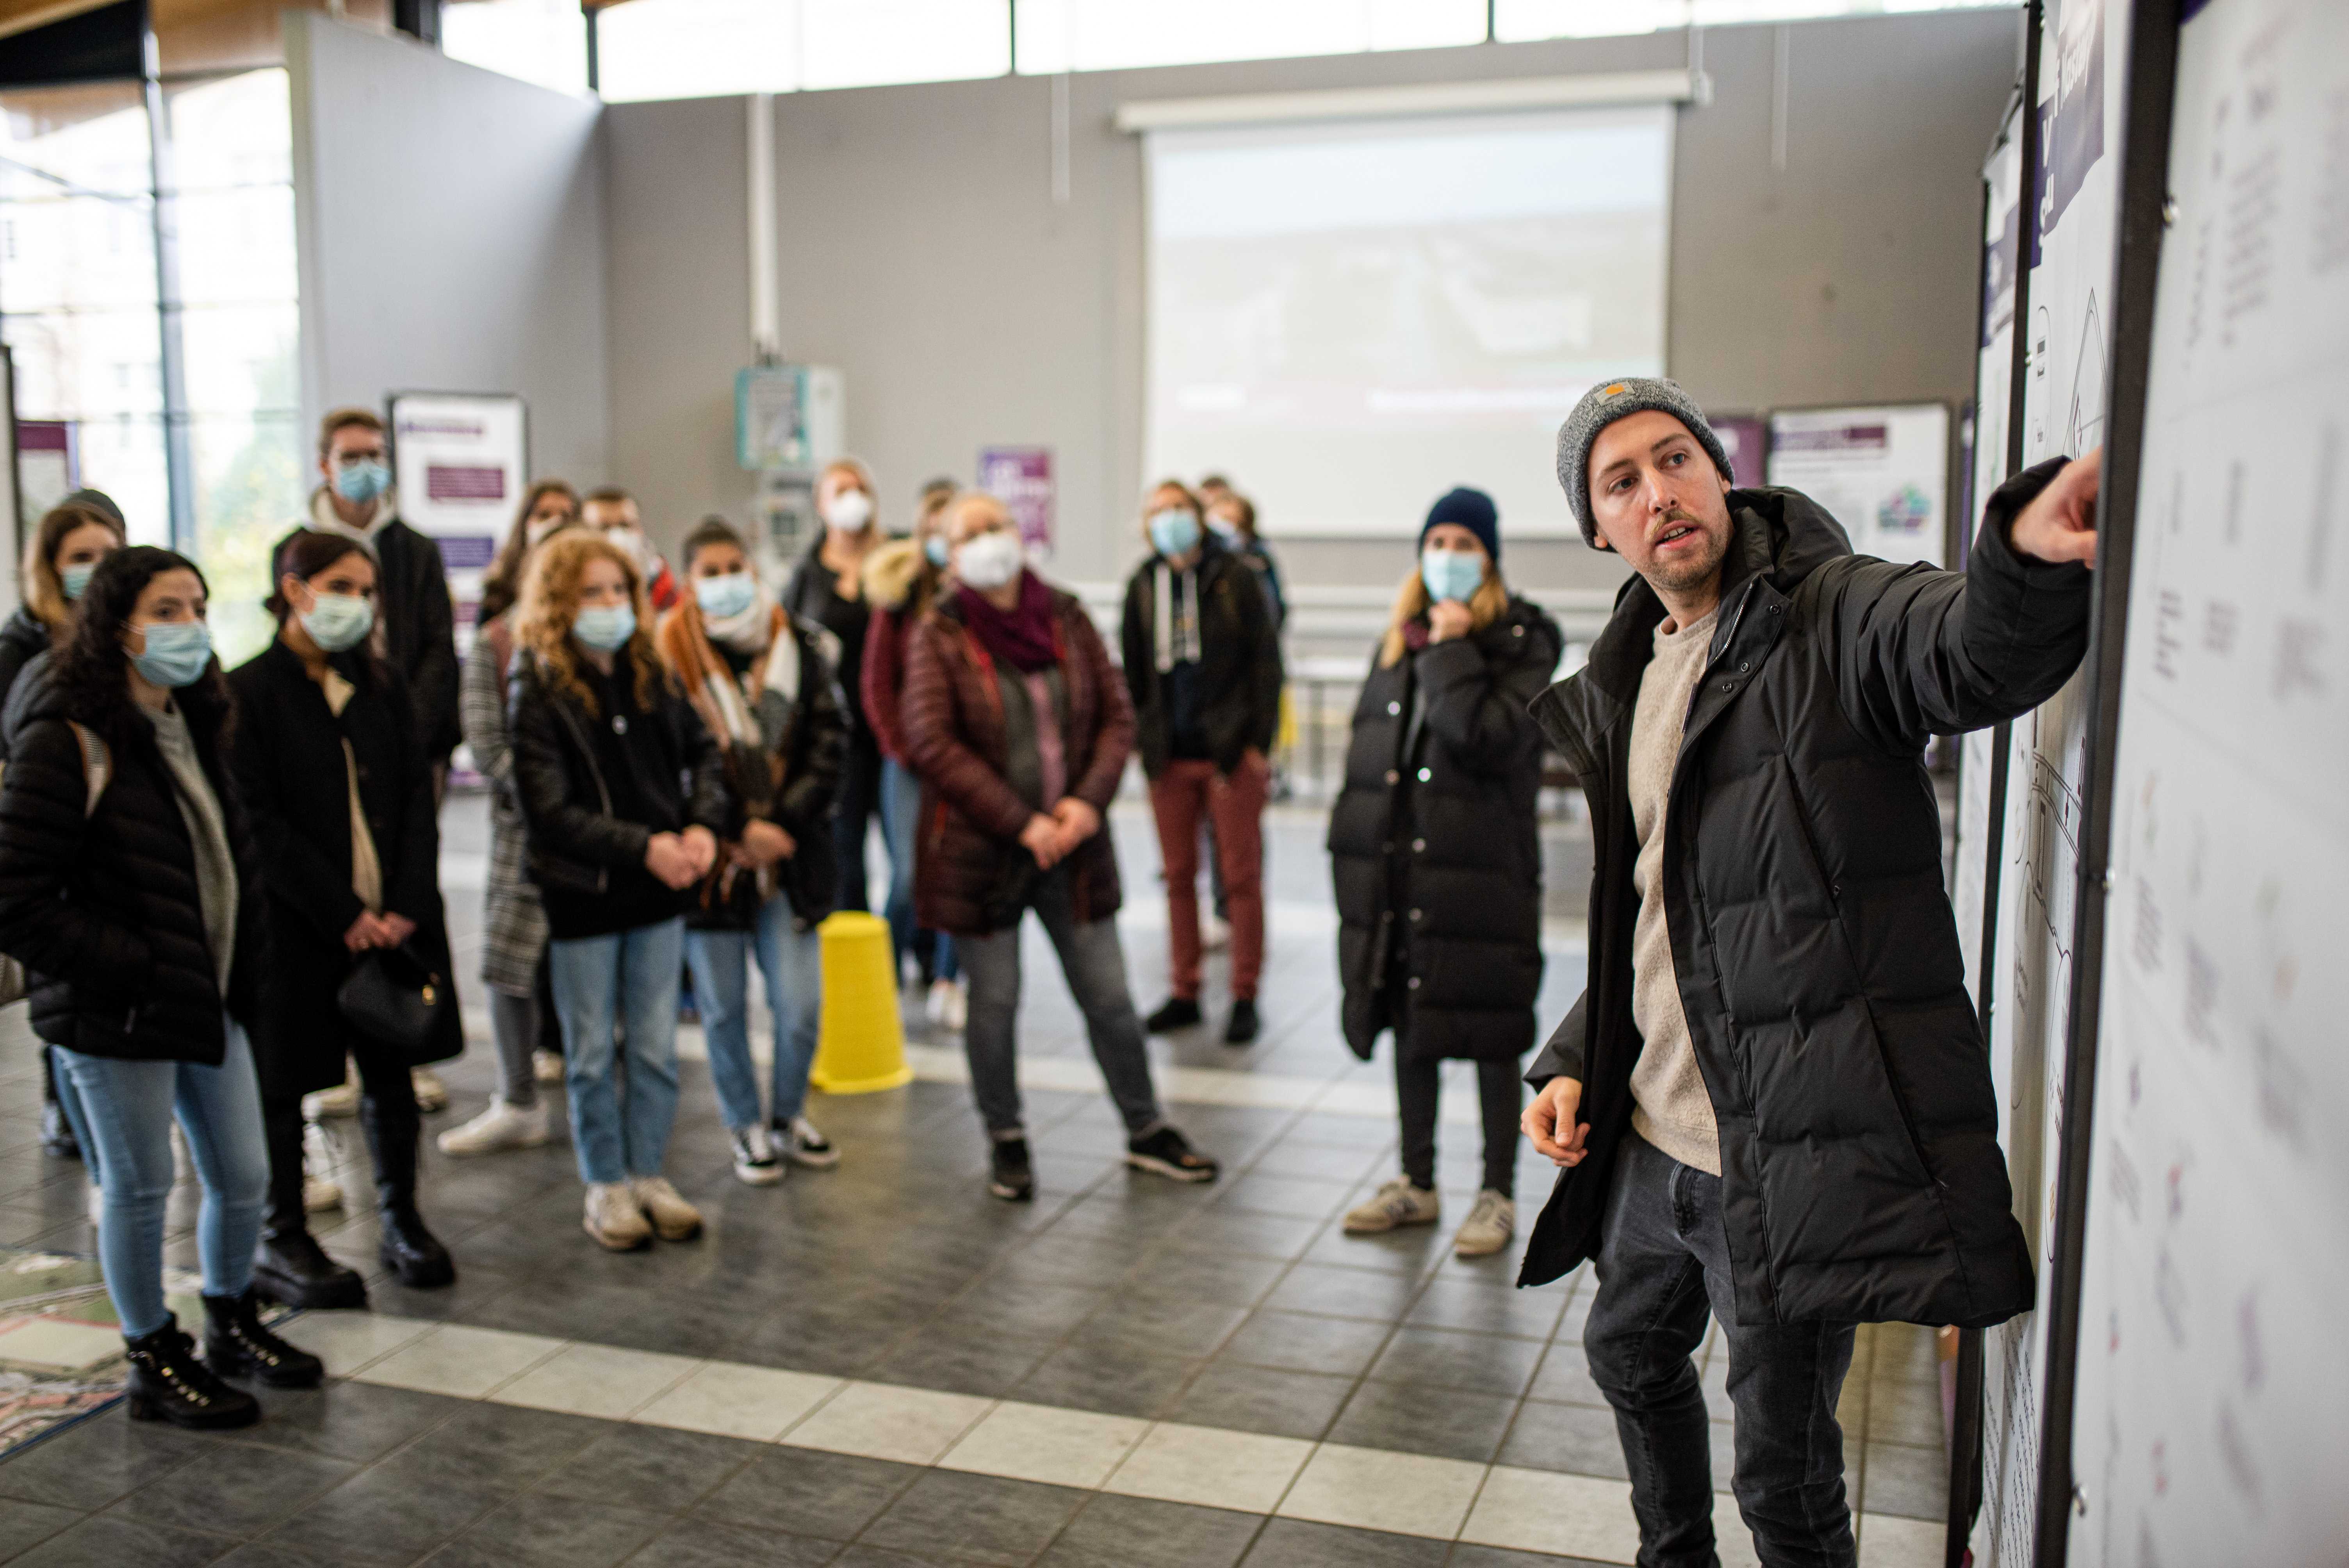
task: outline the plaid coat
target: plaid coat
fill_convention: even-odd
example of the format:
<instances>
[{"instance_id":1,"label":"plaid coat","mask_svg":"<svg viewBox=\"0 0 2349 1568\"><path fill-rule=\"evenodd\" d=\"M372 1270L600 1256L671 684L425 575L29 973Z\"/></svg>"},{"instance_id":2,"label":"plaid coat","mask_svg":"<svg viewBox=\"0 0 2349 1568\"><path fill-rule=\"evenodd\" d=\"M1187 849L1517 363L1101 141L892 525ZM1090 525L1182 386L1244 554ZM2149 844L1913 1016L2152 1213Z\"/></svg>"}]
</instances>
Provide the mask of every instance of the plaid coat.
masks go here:
<instances>
[{"instance_id":1,"label":"plaid coat","mask_svg":"<svg viewBox=\"0 0 2349 1568\"><path fill-rule=\"evenodd\" d=\"M490 858L484 899L481 979L492 987L514 995L531 995L550 934L538 892L526 874L526 836L523 818L513 792L512 752L506 696L506 669L512 648L511 624L502 615L480 630L462 672L460 707L463 733L478 770L492 783Z\"/></svg>"}]
</instances>

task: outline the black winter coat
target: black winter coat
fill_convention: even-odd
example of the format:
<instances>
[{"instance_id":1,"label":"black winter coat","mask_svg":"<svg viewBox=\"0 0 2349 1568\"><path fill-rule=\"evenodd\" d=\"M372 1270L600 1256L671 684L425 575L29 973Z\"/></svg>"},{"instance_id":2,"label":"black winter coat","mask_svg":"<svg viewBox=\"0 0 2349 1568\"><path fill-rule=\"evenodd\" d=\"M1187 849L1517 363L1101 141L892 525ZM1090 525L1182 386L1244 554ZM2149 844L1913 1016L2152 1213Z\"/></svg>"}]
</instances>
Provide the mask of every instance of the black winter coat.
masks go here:
<instances>
[{"instance_id":1,"label":"black winter coat","mask_svg":"<svg viewBox=\"0 0 2349 1568\"><path fill-rule=\"evenodd\" d=\"M343 1082L346 1055L361 1037L338 1010L337 992L359 960L344 946L343 936L365 908L353 889L347 741L357 766L359 797L381 869L384 910L417 922L409 944L417 957L450 985L454 979L437 868L439 832L430 763L418 743L404 682L390 670L380 684L359 656L338 655L330 663L357 688L338 718L330 712L322 686L309 678L300 656L280 640L228 676L239 714L229 757L255 839L264 874L272 968L253 1031L256 1066L264 1096L290 1099ZM417 1061L448 1059L463 1049L460 1029Z\"/></svg>"},{"instance_id":2,"label":"black winter coat","mask_svg":"<svg viewBox=\"0 0 2349 1568\"><path fill-rule=\"evenodd\" d=\"M52 645L49 629L27 607L19 606L0 627L0 708L5 708L26 666L47 655ZM0 760L5 759L5 726L0 726Z\"/></svg>"},{"instance_id":3,"label":"black winter coat","mask_svg":"<svg viewBox=\"0 0 2349 1568\"><path fill-rule=\"evenodd\" d=\"M455 648L453 600L439 544L396 517L368 538L379 569L378 593L388 663L406 683L418 741L429 763L445 762L462 737L459 710L460 665Z\"/></svg>"},{"instance_id":4,"label":"black winter coat","mask_svg":"<svg viewBox=\"0 0 2349 1568\"><path fill-rule=\"evenodd\" d=\"M222 997L203 919L193 849L151 724L135 711L97 728L109 748L112 773L94 813L88 815L84 755L65 702L45 685L47 700L24 716L0 794L0 950L23 962L31 977L31 1023L41 1039L96 1057L220 1065L225 1050L224 1012L251 1026L263 954L262 905L252 838L219 743L230 709L199 687L176 693L222 812L241 875L237 940L227 997Z\"/></svg>"},{"instance_id":5,"label":"black winter coat","mask_svg":"<svg viewBox=\"0 0 2349 1568\"><path fill-rule=\"evenodd\" d=\"M1987 1326L2033 1305L2033 1270L1996 1135L1999 1110L1943 878L1939 810L1920 755L1930 735L1960 733L2026 711L2056 692L2085 652L2090 572L2019 559L2005 542L2012 519L2061 466L2057 459L2015 477L1992 495L1966 573L1855 557L1839 525L1804 495L1785 490L1735 490L1728 497L1734 525L1715 638L1687 717L1667 807L1662 881L1678 990L1719 1126L1724 1222L1739 1324L1889 1320ZM1635 577L1581 672L1542 694L1534 716L1583 779L1595 835L1588 986L1526 1077L1580 1078L1589 1154L1560 1178L1530 1237L1520 1284L1545 1284L1597 1252L1609 1176L1632 1111L1630 1078L1643 1045L1632 1017L1635 836L1625 779L1633 710L1663 604Z\"/></svg>"},{"instance_id":6,"label":"black winter coat","mask_svg":"<svg viewBox=\"0 0 2349 1568\"><path fill-rule=\"evenodd\" d=\"M1480 632L1418 650L1384 669L1373 663L1355 709L1344 784L1327 835L1338 908L1343 1027L1348 1045L1365 1060L1383 1029L1397 1028L1397 1048L1414 1057L1514 1060L1535 1044L1534 1004L1540 985L1541 856L1537 820L1541 745L1527 707L1555 675L1563 643L1557 625L1530 601L1513 597L1505 613ZM1402 958L1403 994L1396 993L1396 956Z\"/></svg>"},{"instance_id":7,"label":"black winter coat","mask_svg":"<svg viewBox=\"0 0 2349 1568\"><path fill-rule=\"evenodd\" d=\"M1201 644L1198 676L1200 718L1211 760L1221 774L1233 772L1248 748L1268 753L1278 730L1283 673L1279 642L1265 594L1254 572L1243 560L1211 539L1204 544L1197 568ZM1148 778L1162 775L1171 756L1170 718L1164 683L1155 661L1155 579L1165 567L1154 554L1129 578L1123 614L1121 657L1136 722L1136 746Z\"/></svg>"}]
</instances>

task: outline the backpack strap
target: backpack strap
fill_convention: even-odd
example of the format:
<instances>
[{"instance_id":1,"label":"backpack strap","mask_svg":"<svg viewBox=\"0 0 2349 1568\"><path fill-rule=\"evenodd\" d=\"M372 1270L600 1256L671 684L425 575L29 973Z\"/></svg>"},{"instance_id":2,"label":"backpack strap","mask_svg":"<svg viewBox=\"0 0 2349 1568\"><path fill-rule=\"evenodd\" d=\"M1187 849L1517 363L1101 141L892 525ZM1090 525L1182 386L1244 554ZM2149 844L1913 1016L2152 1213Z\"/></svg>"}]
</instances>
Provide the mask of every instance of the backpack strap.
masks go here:
<instances>
[{"instance_id":1,"label":"backpack strap","mask_svg":"<svg viewBox=\"0 0 2349 1568\"><path fill-rule=\"evenodd\" d=\"M78 722L68 721L81 747L86 786L85 820L92 816L110 779L112 769L110 752L104 739L93 730Z\"/></svg>"}]
</instances>

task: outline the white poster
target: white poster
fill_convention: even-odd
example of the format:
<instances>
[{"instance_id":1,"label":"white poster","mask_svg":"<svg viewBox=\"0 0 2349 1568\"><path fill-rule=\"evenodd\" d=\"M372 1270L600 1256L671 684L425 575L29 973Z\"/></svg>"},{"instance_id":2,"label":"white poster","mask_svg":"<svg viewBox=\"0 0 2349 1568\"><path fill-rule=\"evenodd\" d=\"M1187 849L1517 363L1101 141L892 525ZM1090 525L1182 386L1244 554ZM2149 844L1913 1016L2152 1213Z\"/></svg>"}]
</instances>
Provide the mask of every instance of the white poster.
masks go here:
<instances>
[{"instance_id":1,"label":"white poster","mask_svg":"<svg viewBox=\"0 0 2349 1568\"><path fill-rule=\"evenodd\" d=\"M2331 0L2214 0L2181 27L2168 188L2175 208L2160 262L2120 718L2074 1466L2080 1483L2069 1560L2082 1568L2220 1563L2277 1568L2338 1568L2349 1546L2349 1357L2341 1351L2340 1314L2349 1289L2349 1053L2341 1048L2349 1008L2349 830L2341 800L2349 769L2349 616L2343 614L2344 444L2349 429L2349 7Z\"/></svg>"},{"instance_id":2,"label":"white poster","mask_svg":"<svg viewBox=\"0 0 2349 1568\"><path fill-rule=\"evenodd\" d=\"M510 528L528 481L526 414L520 397L403 392L390 398L395 475L401 520L437 541L448 572L460 627L470 626L473 609L479 601L482 573Z\"/></svg>"},{"instance_id":3,"label":"white poster","mask_svg":"<svg viewBox=\"0 0 2349 1568\"><path fill-rule=\"evenodd\" d=\"M1842 522L1856 552L1892 562L1943 564L1948 485L1949 412L1944 405L1931 404L1773 413L1767 483L1802 490Z\"/></svg>"}]
</instances>

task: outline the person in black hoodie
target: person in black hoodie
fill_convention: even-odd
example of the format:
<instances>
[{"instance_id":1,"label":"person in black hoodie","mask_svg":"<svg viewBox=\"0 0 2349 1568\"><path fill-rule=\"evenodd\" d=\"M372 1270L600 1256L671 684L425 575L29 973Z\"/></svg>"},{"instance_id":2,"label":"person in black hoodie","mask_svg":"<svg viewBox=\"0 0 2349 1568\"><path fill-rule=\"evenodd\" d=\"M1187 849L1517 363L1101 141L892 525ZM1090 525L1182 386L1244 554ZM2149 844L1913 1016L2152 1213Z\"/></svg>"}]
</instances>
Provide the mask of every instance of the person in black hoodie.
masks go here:
<instances>
[{"instance_id":1,"label":"person in black hoodie","mask_svg":"<svg viewBox=\"0 0 2349 1568\"><path fill-rule=\"evenodd\" d=\"M101 560L126 542L123 520L104 493L88 490L76 493L44 515L26 545L20 571L23 603L0 628L0 709L4 709L26 669L38 661L45 665L54 642L62 638L77 602ZM52 1053L44 1048L41 1139L46 1152L59 1159L82 1158L78 1108L59 1097ZM6 757L5 726L0 726L0 762Z\"/></svg>"},{"instance_id":2,"label":"person in black hoodie","mask_svg":"<svg viewBox=\"0 0 2349 1568\"><path fill-rule=\"evenodd\" d=\"M276 1386L315 1386L323 1375L319 1361L282 1342L258 1321L251 1282L267 1175L260 1102L245 1027L257 1008L262 936L252 841L222 752L233 707L210 645L204 579L186 558L150 546L113 552L91 578L37 709L26 716L0 791L0 945L32 975L31 1024L54 1047L85 1109L103 1202L98 1242L108 1290L127 1339L129 1414L202 1429L246 1425L260 1418L256 1401L221 1378L250 1372ZM196 1228L207 1323L202 1362L166 1305L162 1274L165 1205L175 1177L171 1130L175 1109L206 1192Z\"/></svg>"},{"instance_id":3,"label":"person in black hoodie","mask_svg":"<svg viewBox=\"0 0 2349 1568\"><path fill-rule=\"evenodd\" d=\"M343 535L305 531L280 546L269 610L278 618L278 637L228 677L242 718L228 749L261 853L273 967L253 1032L271 1157L270 1204L257 1273L264 1289L291 1306L363 1306L366 1288L357 1274L327 1256L307 1232L303 1202L303 1095L343 1082L347 1057L357 1061L364 1088L358 1115L377 1167L380 1260L406 1286L428 1289L454 1282L453 1263L417 1212L416 1193L420 1119L409 1074L416 1061L351 1024L337 1005L340 987L375 951L402 949L448 985L452 969L437 875L439 836L431 769L418 742L404 681L382 661L375 606L379 577L362 543ZM448 1060L463 1047L452 1013L429 1059Z\"/></svg>"},{"instance_id":4,"label":"person in black hoodie","mask_svg":"<svg viewBox=\"0 0 2349 1568\"><path fill-rule=\"evenodd\" d=\"M575 1150L586 1191L585 1228L607 1249L626 1250L698 1235L702 1218L661 1173L678 1098L675 1040L686 910L714 861L727 815L719 748L658 660L643 583L632 558L603 535L580 529L553 536L533 561L519 609L511 694L513 785L527 828L529 872L540 889L550 931L549 966L563 1037ZM626 1045L625 1103L616 1078L620 1028Z\"/></svg>"}]
</instances>

